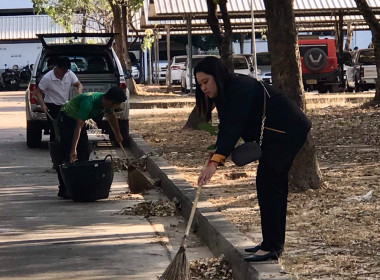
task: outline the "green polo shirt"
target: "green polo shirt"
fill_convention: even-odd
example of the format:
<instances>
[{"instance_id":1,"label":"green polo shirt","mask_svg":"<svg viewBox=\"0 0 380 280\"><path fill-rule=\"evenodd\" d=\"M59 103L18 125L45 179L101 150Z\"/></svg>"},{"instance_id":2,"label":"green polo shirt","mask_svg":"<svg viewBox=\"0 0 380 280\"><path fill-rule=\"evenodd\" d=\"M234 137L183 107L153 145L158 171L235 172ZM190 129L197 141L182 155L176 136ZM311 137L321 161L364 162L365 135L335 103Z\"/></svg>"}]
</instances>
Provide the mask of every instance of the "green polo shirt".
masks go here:
<instances>
[{"instance_id":1,"label":"green polo shirt","mask_svg":"<svg viewBox=\"0 0 380 280\"><path fill-rule=\"evenodd\" d=\"M113 112L113 110L104 108L102 106L102 98L105 93L99 92L89 92L87 93L83 93L76 96L64 105L61 110L69 117L75 119L75 120L80 119L84 121L88 119L94 118L105 112L109 114Z\"/></svg>"}]
</instances>

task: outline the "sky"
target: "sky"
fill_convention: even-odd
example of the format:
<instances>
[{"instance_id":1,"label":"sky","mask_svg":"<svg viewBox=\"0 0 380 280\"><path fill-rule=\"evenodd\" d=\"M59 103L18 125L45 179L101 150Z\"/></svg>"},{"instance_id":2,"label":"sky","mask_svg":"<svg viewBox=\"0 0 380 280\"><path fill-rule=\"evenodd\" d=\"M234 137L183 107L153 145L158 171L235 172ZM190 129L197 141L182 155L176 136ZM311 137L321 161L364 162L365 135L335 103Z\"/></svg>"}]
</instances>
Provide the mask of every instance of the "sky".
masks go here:
<instances>
[{"instance_id":1,"label":"sky","mask_svg":"<svg viewBox=\"0 0 380 280\"><path fill-rule=\"evenodd\" d=\"M32 1L30 0L0 0L0 9L11 9L28 8L32 8L33 6Z\"/></svg>"}]
</instances>

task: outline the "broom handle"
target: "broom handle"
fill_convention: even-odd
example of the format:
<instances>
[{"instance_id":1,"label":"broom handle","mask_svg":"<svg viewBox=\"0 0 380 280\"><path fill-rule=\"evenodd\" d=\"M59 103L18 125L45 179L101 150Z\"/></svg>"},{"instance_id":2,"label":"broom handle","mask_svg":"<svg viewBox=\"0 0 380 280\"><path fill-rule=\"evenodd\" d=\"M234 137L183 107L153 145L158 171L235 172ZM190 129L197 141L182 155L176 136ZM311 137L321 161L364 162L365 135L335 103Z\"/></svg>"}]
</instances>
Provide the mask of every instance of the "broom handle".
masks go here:
<instances>
[{"instance_id":1,"label":"broom handle","mask_svg":"<svg viewBox=\"0 0 380 280\"><path fill-rule=\"evenodd\" d=\"M122 150L123 153L125 158L128 159L127 153L126 152L121 142L118 142L119 145ZM116 134L115 130L113 126L109 120L108 116L106 114L105 116L115 136Z\"/></svg>"},{"instance_id":2,"label":"broom handle","mask_svg":"<svg viewBox=\"0 0 380 280\"><path fill-rule=\"evenodd\" d=\"M185 232L185 234L182 240L181 247L183 247L185 243L187 237L188 237L190 230L195 214L195 210L196 210L199 198L202 187L200 184L197 189L193 203L193 204L189 218Z\"/></svg>"},{"instance_id":3,"label":"broom handle","mask_svg":"<svg viewBox=\"0 0 380 280\"><path fill-rule=\"evenodd\" d=\"M184 236L181 243L181 247L184 247L185 242L187 237L188 237L193 220L195 215L195 211L197 207L198 202L202 188L202 185L198 185L193 203L193 204L188 221ZM205 163L205 167L208 164L209 160L208 158Z\"/></svg>"}]
</instances>

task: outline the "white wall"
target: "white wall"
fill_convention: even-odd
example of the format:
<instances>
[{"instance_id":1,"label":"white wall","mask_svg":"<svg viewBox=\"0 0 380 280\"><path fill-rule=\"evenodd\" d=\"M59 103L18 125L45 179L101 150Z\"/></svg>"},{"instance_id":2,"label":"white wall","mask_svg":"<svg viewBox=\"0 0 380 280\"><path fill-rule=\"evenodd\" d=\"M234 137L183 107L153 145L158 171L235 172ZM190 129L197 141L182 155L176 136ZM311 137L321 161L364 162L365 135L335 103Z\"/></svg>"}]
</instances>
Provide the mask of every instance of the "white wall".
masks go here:
<instances>
[{"instance_id":1,"label":"white wall","mask_svg":"<svg viewBox=\"0 0 380 280\"><path fill-rule=\"evenodd\" d=\"M256 48L256 52L264 52L268 51L268 46L267 41L264 41L260 39L255 41ZM246 54L250 54L251 52L251 41L250 39L244 41L244 49L243 53ZM233 42L232 45L232 50L234 54L241 54L240 49L240 43L238 42Z\"/></svg>"},{"instance_id":2,"label":"white wall","mask_svg":"<svg viewBox=\"0 0 380 280\"><path fill-rule=\"evenodd\" d=\"M7 68L12 68L16 64L21 68L28 64L34 64L39 53L41 51L42 45L41 43L16 43L12 44L0 44L0 71L1 71ZM4 65L7 64L7 66Z\"/></svg>"}]
</instances>

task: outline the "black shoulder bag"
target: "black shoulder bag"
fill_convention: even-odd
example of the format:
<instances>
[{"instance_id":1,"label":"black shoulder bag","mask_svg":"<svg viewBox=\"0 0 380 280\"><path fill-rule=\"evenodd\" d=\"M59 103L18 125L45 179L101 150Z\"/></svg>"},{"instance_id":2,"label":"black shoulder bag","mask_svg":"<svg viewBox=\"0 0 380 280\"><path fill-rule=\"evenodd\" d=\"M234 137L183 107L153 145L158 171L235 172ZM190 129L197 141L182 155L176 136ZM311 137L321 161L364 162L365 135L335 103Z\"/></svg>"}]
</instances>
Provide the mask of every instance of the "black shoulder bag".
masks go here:
<instances>
[{"instance_id":1,"label":"black shoulder bag","mask_svg":"<svg viewBox=\"0 0 380 280\"><path fill-rule=\"evenodd\" d=\"M257 161L261 157L262 153L261 148L263 137L264 127L266 116L265 114L266 110L266 95L270 96L267 90L262 81L258 80L263 87L264 91L263 108L262 122L260 134L260 138L259 143L255 141L246 142L240 145L233 150L231 154L231 160L238 166L243 166L252 162Z\"/></svg>"}]
</instances>

